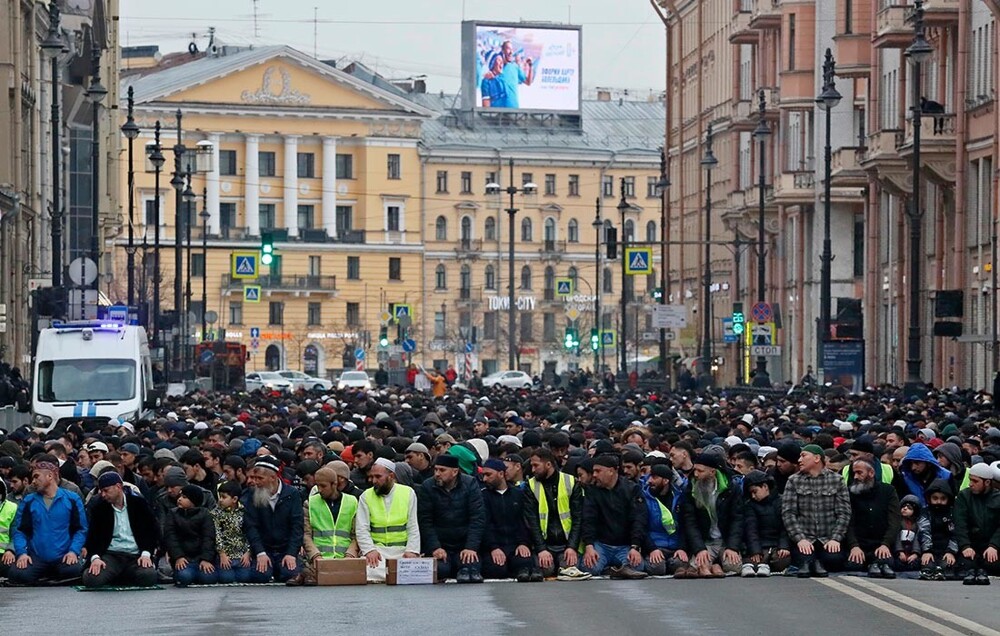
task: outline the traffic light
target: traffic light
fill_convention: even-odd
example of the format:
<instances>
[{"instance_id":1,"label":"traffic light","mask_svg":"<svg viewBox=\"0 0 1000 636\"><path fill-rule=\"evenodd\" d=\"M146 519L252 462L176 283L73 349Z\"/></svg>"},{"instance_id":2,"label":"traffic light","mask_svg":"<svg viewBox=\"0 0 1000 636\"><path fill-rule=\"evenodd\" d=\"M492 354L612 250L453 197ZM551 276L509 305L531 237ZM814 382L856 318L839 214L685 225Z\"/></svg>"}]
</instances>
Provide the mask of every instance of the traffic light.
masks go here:
<instances>
[{"instance_id":1,"label":"traffic light","mask_svg":"<svg viewBox=\"0 0 1000 636\"><path fill-rule=\"evenodd\" d=\"M743 334L745 330L745 316L742 303L733 303L732 324L732 328L734 335L739 336Z\"/></svg>"},{"instance_id":2,"label":"traffic light","mask_svg":"<svg viewBox=\"0 0 1000 636\"><path fill-rule=\"evenodd\" d=\"M594 351L598 351L600 347L600 336L599 331L596 327L591 329L590 341L591 349Z\"/></svg>"},{"instance_id":3,"label":"traffic light","mask_svg":"<svg viewBox=\"0 0 1000 636\"><path fill-rule=\"evenodd\" d=\"M567 327L566 329L564 343L565 348L570 349L574 348L579 346L579 341L577 336L577 332L576 328L572 327Z\"/></svg>"},{"instance_id":4,"label":"traffic light","mask_svg":"<svg viewBox=\"0 0 1000 636\"><path fill-rule=\"evenodd\" d=\"M384 326L380 328L379 337L379 346L384 348L388 346L389 342L387 332L387 328Z\"/></svg>"},{"instance_id":5,"label":"traffic light","mask_svg":"<svg viewBox=\"0 0 1000 636\"><path fill-rule=\"evenodd\" d=\"M617 259L617 229L613 227L606 227L605 232L606 254L608 259Z\"/></svg>"},{"instance_id":6,"label":"traffic light","mask_svg":"<svg viewBox=\"0 0 1000 636\"><path fill-rule=\"evenodd\" d=\"M268 232L263 232L261 235L261 263L264 265L269 265L273 262L274 248L272 234Z\"/></svg>"}]
</instances>

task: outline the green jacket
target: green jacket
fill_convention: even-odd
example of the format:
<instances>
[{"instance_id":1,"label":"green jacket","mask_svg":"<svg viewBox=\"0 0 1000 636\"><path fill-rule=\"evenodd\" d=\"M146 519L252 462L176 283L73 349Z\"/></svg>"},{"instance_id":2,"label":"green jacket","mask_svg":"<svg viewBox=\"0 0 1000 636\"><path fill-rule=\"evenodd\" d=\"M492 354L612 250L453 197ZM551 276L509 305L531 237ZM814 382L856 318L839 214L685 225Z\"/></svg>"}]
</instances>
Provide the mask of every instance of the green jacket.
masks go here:
<instances>
[{"instance_id":1,"label":"green jacket","mask_svg":"<svg viewBox=\"0 0 1000 636\"><path fill-rule=\"evenodd\" d=\"M979 552L991 546L1000 549L1000 492L991 490L987 495L974 496L969 488L960 492L956 498L954 513L955 537L959 550L963 550L970 547Z\"/></svg>"}]
</instances>

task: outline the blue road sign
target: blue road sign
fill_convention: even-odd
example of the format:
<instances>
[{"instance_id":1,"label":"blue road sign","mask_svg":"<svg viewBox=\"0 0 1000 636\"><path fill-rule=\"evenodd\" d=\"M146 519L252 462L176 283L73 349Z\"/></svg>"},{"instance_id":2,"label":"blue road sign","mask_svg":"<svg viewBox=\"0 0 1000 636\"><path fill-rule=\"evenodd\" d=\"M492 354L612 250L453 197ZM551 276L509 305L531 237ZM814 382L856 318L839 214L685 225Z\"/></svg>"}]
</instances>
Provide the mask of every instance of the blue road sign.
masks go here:
<instances>
[{"instance_id":1,"label":"blue road sign","mask_svg":"<svg viewBox=\"0 0 1000 636\"><path fill-rule=\"evenodd\" d=\"M473 352L475 347L472 343L466 343L465 348L465 352L467 353L471 353Z\"/></svg>"},{"instance_id":2,"label":"blue road sign","mask_svg":"<svg viewBox=\"0 0 1000 636\"><path fill-rule=\"evenodd\" d=\"M365 350L362 348L357 348L354 353L355 353L355 359L358 360L364 360L365 358Z\"/></svg>"},{"instance_id":3,"label":"blue road sign","mask_svg":"<svg viewBox=\"0 0 1000 636\"><path fill-rule=\"evenodd\" d=\"M128 322L128 307L125 305L113 305L108 307L107 314L109 320L117 322L126 323Z\"/></svg>"},{"instance_id":4,"label":"blue road sign","mask_svg":"<svg viewBox=\"0 0 1000 636\"><path fill-rule=\"evenodd\" d=\"M256 278L258 274L258 254L253 252L248 252L244 253L233 253L231 256L231 276L235 279L239 279Z\"/></svg>"},{"instance_id":5,"label":"blue road sign","mask_svg":"<svg viewBox=\"0 0 1000 636\"><path fill-rule=\"evenodd\" d=\"M555 281L556 285L556 294L562 296L568 296L573 294L573 278L560 278Z\"/></svg>"},{"instance_id":6,"label":"blue road sign","mask_svg":"<svg viewBox=\"0 0 1000 636\"><path fill-rule=\"evenodd\" d=\"M200 354L199 358L201 363L209 363L214 359L214 355L213 351L209 350L205 350Z\"/></svg>"},{"instance_id":7,"label":"blue road sign","mask_svg":"<svg viewBox=\"0 0 1000 636\"><path fill-rule=\"evenodd\" d=\"M261 292L261 287L256 285L250 286L244 286L244 300L247 302L253 302L255 303L260 302Z\"/></svg>"},{"instance_id":8,"label":"blue road sign","mask_svg":"<svg viewBox=\"0 0 1000 636\"><path fill-rule=\"evenodd\" d=\"M633 275L647 275L652 273L652 248L644 247L631 247L625 249L626 274Z\"/></svg>"},{"instance_id":9,"label":"blue road sign","mask_svg":"<svg viewBox=\"0 0 1000 636\"><path fill-rule=\"evenodd\" d=\"M260 328L256 327L251 327L250 330L250 334L251 338L258 339L260 336Z\"/></svg>"},{"instance_id":10,"label":"blue road sign","mask_svg":"<svg viewBox=\"0 0 1000 636\"><path fill-rule=\"evenodd\" d=\"M415 351L416 345L415 340L411 339L405 339L402 343L402 347L405 352L411 353Z\"/></svg>"},{"instance_id":11,"label":"blue road sign","mask_svg":"<svg viewBox=\"0 0 1000 636\"><path fill-rule=\"evenodd\" d=\"M603 347L608 348L612 348L616 347L617 343L617 332L613 330L603 330L601 333L601 342Z\"/></svg>"}]
</instances>

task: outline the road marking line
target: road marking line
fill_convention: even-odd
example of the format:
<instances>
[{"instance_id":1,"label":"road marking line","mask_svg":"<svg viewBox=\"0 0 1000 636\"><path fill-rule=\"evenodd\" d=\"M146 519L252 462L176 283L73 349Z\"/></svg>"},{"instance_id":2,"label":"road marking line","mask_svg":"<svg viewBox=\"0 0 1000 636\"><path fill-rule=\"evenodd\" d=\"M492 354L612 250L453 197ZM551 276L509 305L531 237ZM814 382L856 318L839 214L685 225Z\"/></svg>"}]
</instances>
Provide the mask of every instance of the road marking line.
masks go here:
<instances>
[{"instance_id":1,"label":"road marking line","mask_svg":"<svg viewBox=\"0 0 1000 636\"><path fill-rule=\"evenodd\" d=\"M892 614L904 620L941 636L964 636L964 633L951 628L922 616L914 616L911 612L900 609L884 601L832 579L813 579L818 583L885 612Z\"/></svg>"},{"instance_id":2,"label":"road marking line","mask_svg":"<svg viewBox=\"0 0 1000 636\"><path fill-rule=\"evenodd\" d=\"M1000 636L1000 631L994 630L952 613L933 607L900 593L888 589L881 585L865 579L853 577L844 577L845 581L870 589L888 598L897 602L931 614L938 618L986 636Z\"/></svg>"}]
</instances>

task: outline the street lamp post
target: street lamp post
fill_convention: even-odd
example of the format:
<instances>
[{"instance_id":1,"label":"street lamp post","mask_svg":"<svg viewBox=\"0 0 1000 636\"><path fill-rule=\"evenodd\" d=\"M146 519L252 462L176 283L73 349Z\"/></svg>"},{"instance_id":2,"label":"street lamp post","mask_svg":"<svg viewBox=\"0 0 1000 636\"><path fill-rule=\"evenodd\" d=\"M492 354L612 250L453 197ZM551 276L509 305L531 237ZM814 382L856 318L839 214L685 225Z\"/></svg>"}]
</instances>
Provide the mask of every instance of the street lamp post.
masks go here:
<instances>
[{"instance_id":1,"label":"street lamp post","mask_svg":"<svg viewBox=\"0 0 1000 636\"><path fill-rule=\"evenodd\" d=\"M667 175L666 152L661 146L660 151L660 175L655 187L656 193L660 201L660 218L661 258L660 281L660 292L659 305L667 305L666 285L668 272L667 237L666 198L668 190L671 184ZM660 369L664 382L668 382L667 342L665 328L659 328L659 347ZM669 389L669 384L664 386Z\"/></svg>"},{"instance_id":2,"label":"street lamp post","mask_svg":"<svg viewBox=\"0 0 1000 636\"><path fill-rule=\"evenodd\" d=\"M91 69L91 82L87 91L87 98L92 104L92 119L91 174L92 178L91 189L91 257L94 263L96 272L100 273L100 244L99 211L100 178L99 161L100 156L99 141L99 114L100 104L106 96L108 92L101 82L100 77L100 65L101 55L100 48L96 40L92 40ZM96 275L93 283L95 298L95 312L100 280L100 276ZM81 308L86 303L81 300Z\"/></svg>"},{"instance_id":3,"label":"street lamp post","mask_svg":"<svg viewBox=\"0 0 1000 636\"><path fill-rule=\"evenodd\" d=\"M508 160L509 174L509 186L503 190L498 183L489 183L486 187L487 195L494 195L504 191L509 197L509 206L505 210L508 214L508 359L508 369L514 369L516 363L515 346L516 307L515 302L515 265L514 261L515 251L515 218L518 210L514 205L514 195L519 194L532 197L537 191L537 185L531 182L525 183L519 188L514 185L514 161L512 157Z\"/></svg>"},{"instance_id":4,"label":"street lamp post","mask_svg":"<svg viewBox=\"0 0 1000 636\"><path fill-rule=\"evenodd\" d=\"M192 246L191 242L192 222L192 209L196 200L196 196L191 186L191 170L189 165L186 171L186 186L182 196L184 201L185 215L186 271L184 304L181 323L183 327L181 334L183 350L184 374L193 369L191 357L192 349L188 340L190 333L190 310L192 298L191 278L192 272L191 268Z\"/></svg>"},{"instance_id":5,"label":"street lamp post","mask_svg":"<svg viewBox=\"0 0 1000 636\"><path fill-rule=\"evenodd\" d=\"M161 130L161 122L156 120L154 130L154 142L151 146L147 146L148 157L154 173L154 215L153 278L153 294L152 339L156 347L161 346L159 327L160 321L160 306L161 294L160 287L162 282L160 260L160 174L165 161L160 142Z\"/></svg>"},{"instance_id":6,"label":"street lamp post","mask_svg":"<svg viewBox=\"0 0 1000 636\"><path fill-rule=\"evenodd\" d=\"M51 87L52 169L51 222L51 234L52 250L51 257L52 285L62 299L64 295L61 289L62 281L62 218L60 160L61 150L60 75L59 55L63 49L64 43L60 31L60 12L58 3L53 1L49 5L49 30L45 39L40 46L44 56L50 60Z\"/></svg>"},{"instance_id":7,"label":"street lamp post","mask_svg":"<svg viewBox=\"0 0 1000 636\"><path fill-rule=\"evenodd\" d=\"M701 366L701 389L708 389L713 382L711 371L711 325L712 304L711 299L711 260L712 184L712 170L719 163L712 149L713 137L713 127L709 122L706 135L706 150L700 164L706 171L705 204L706 217L705 222L704 273L702 301L703 323Z\"/></svg>"},{"instance_id":8,"label":"street lamp post","mask_svg":"<svg viewBox=\"0 0 1000 636\"><path fill-rule=\"evenodd\" d=\"M912 105L913 145L912 168L913 193L908 212L910 236L910 268L908 277L909 317L906 366L907 370L904 393L908 398L920 394L924 383L921 377L922 358L920 349L921 341L920 307L922 220L923 214L920 197L921 138L922 112L922 88L921 83L922 65L933 55L933 49L925 37L923 0L914 0L914 40L905 53L912 66Z\"/></svg>"},{"instance_id":9,"label":"street lamp post","mask_svg":"<svg viewBox=\"0 0 1000 636\"><path fill-rule=\"evenodd\" d=\"M202 261L203 265L202 278L201 301L202 307L201 318L201 337L202 341L206 340L207 323L206 319L207 311L207 237L208 221L211 216L207 208L207 188L203 188L203 202L204 206L199 215L202 220Z\"/></svg>"},{"instance_id":10,"label":"street lamp post","mask_svg":"<svg viewBox=\"0 0 1000 636\"><path fill-rule=\"evenodd\" d=\"M183 216L184 203L183 198L183 193L185 182L182 159L186 149L182 142L182 113L179 108L175 113L176 123L176 142L173 148L174 158L174 172L170 183L175 191L174 292L175 331L177 335L172 353L172 359L171 370L176 378L182 373L181 340L182 284L182 250L183 228L184 221Z\"/></svg>"},{"instance_id":11,"label":"street lamp post","mask_svg":"<svg viewBox=\"0 0 1000 636\"><path fill-rule=\"evenodd\" d=\"M134 88L129 85L127 93L127 119L120 129L127 139L128 143L128 227L127 236L128 242L126 250L127 254L127 290L128 306L132 307L135 303L135 275L134 277L136 247L134 241L134 198L135 178L133 154L134 140L138 137L140 130L134 119Z\"/></svg>"},{"instance_id":12,"label":"street lamp post","mask_svg":"<svg viewBox=\"0 0 1000 636\"><path fill-rule=\"evenodd\" d=\"M627 264L626 249L628 245L629 239L625 223L625 216L630 206L626 199L625 178L620 179L620 198L617 208L620 214L621 232L621 279L620 302L620 327L618 336L619 354L619 378L620 386L626 386L628 374L627 365L627 305L628 301L627 284Z\"/></svg>"},{"instance_id":13,"label":"street lamp post","mask_svg":"<svg viewBox=\"0 0 1000 636\"><path fill-rule=\"evenodd\" d=\"M765 189L766 167L765 152L767 140L771 133L766 121L766 101L764 89L759 89L759 120L753 135L759 143L758 188L758 235L757 258L757 302L762 303L766 302L765 288L766 284L765 267ZM757 359L753 385L760 387L770 387L771 383L767 368L767 359L761 354ZM742 370L742 359L740 365Z\"/></svg>"},{"instance_id":14,"label":"street lamp post","mask_svg":"<svg viewBox=\"0 0 1000 636\"><path fill-rule=\"evenodd\" d=\"M831 244L831 179L832 149L831 145L832 127L832 111L839 103L842 97L835 87L836 66L831 49L827 48L823 68L824 83L822 92L816 100L817 104L826 112L824 159L824 234L821 258L820 327L817 342L817 369L820 382L825 382L824 356L825 344L830 335L831 323L831 271L833 258Z\"/></svg>"},{"instance_id":15,"label":"street lamp post","mask_svg":"<svg viewBox=\"0 0 1000 636\"><path fill-rule=\"evenodd\" d=\"M593 224L595 235L595 288L593 292L595 296L594 305L595 317L594 322L598 336L598 347L593 350L594 360L594 374L600 383L601 370L600 365L600 353L603 348L603 329L600 298L602 289L601 278L602 273L600 248L603 225L601 217L601 198L597 196L595 217Z\"/></svg>"}]
</instances>

